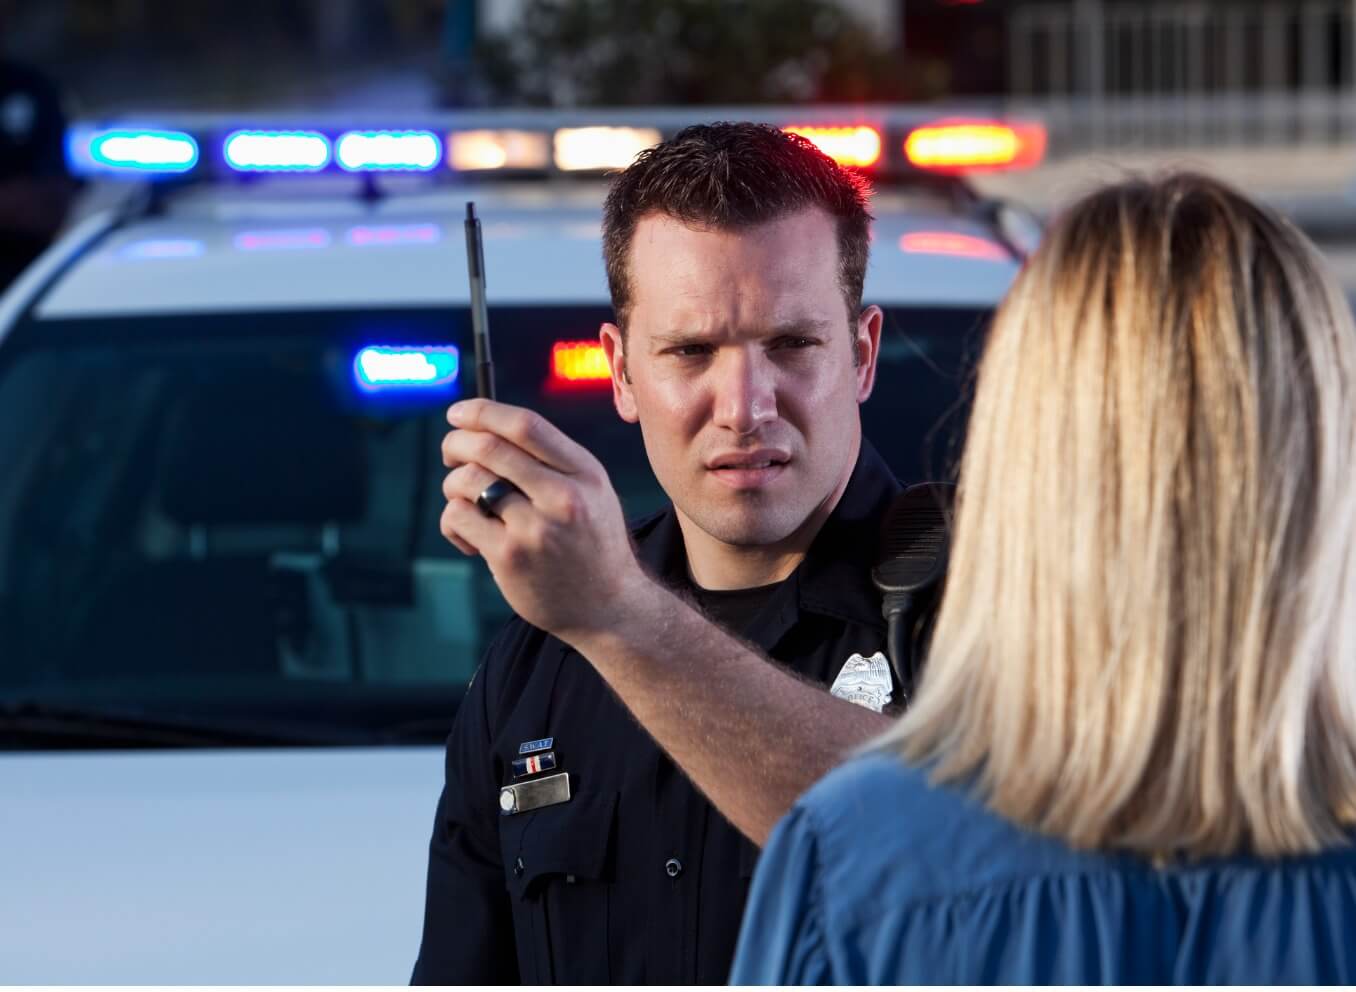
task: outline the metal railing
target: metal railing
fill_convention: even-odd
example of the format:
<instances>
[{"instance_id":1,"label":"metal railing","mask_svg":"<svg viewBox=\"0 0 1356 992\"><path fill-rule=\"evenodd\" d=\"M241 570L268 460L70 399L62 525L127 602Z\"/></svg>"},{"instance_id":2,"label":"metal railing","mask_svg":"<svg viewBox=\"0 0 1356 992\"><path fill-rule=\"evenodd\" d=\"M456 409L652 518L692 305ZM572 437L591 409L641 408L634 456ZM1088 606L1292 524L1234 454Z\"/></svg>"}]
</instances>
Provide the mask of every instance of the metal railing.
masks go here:
<instances>
[{"instance_id":1,"label":"metal railing","mask_svg":"<svg viewBox=\"0 0 1356 992\"><path fill-rule=\"evenodd\" d=\"M1211 149L1225 147L1263 147L1356 145L1356 98L1343 94L1219 94L1200 96L1080 97L1010 100L1005 109L1008 115L1040 119L1048 129L1050 154L1056 157L1098 150L1147 149Z\"/></svg>"},{"instance_id":2,"label":"metal railing","mask_svg":"<svg viewBox=\"0 0 1356 992\"><path fill-rule=\"evenodd\" d=\"M1009 87L1013 108L1040 114L1051 130L1052 151L1069 153L1086 148L1151 147L1205 147L1226 145L1336 144L1356 141L1356 0L1260 0L1228 3L1078 0L1025 6L1013 12L1009 33Z\"/></svg>"}]
</instances>

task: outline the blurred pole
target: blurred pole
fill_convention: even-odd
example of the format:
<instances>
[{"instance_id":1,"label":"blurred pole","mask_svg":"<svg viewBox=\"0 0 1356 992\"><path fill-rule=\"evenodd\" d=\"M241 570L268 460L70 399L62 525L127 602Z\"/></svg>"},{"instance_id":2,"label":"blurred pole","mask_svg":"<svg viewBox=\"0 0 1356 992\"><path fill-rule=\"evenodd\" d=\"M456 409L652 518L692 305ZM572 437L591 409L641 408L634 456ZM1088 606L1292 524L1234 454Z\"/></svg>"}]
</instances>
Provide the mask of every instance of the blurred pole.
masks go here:
<instances>
[{"instance_id":1,"label":"blurred pole","mask_svg":"<svg viewBox=\"0 0 1356 992\"><path fill-rule=\"evenodd\" d=\"M444 64L445 82L441 96L445 106L467 106L474 102L472 92L474 50L480 21L478 0L447 0L442 35L442 51Z\"/></svg>"},{"instance_id":2,"label":"blurred pole","mask_svg":"<svg viewBox=\"0 0 1356 992\"><path fill-rule=\"evenodd\" d=\"M1081 61L1077 57L1077 44L1069 45L1070 37L1077 38L1077 23L1071 24L1056 10L1050 10L1045 27L1049 44L1049 59L1048 76L1051 95L1062 100L1068 105L1074 102L1073 98L1080 89Z\"/></svg>"},{"instance_id":3,"label":"blurred pole","mask_svg":"<svg viewBox=\"0 0 1356 992\"><path fill-rule=\"evenodd\" d=\"M1325 112L1324 91L1330 77L1330 53L1325 36L1326 19L1332 7L1323 0L1308 0L1299 11L1300 18L1299 37L1300 94L1305 108L1301 124L1306 140L1324 140L1330 132L1332 123Z\"/></svg>"},{"instance_id":4,"label":"blurred pole","mask_svg":"<svg viewBox=\"0 0 1356 992\"><path fill-rule=\"evenodd\" d=\"M1205 72L1207 59L1207 33L1206 29L1207 13L1204 8L1192 6L1189 11L1184 27L1183 54L1185 83L1187 94L1184 132L1190 141L1198 143L1202 141L1209 123L1201 112L1207 92L1207 85Z\"/></svg>"},{"instance_id":5,"label":"blurred pole","mask_svg":"<svg viewBox=\"0 0 1356 992\"><path fill-rule=\"evenodd\" d=\"M1106 72L1105 53L1105 20L1102 0L1076 0L1074 38L1075 53L1082 49L1083 57L1077 59L1077 89L1082 95L1092 123L1093 142L1100 145L1103 135L1103 116ZM1081 46L1079 40L1086 40Z\"/></svg>"},{"instance_id":6,"label":"blurred pole","mask_svg":"<svg viewBox=\"0 0 1356 992\"><path fill-rule=\"evenodd\" d=\"M897 35L898 53L901 60L907 59L907 40L906 27L908 22L907 11L907 0L898 0L898 7L899 21ZM1356 0L1351 1L1356 5Z\"/></svg>"},{"instance_id":7,"label":"blurred pole","mask_svg":"<svg viewBox=\"0 0 1356 992\"><path fill-rule=\"evenodd\" d=\"M1284 8L1268 7L1263 10L1262 88L1265 95L1284 93L1287 88L1286 69L1287 18L1289 11ZM1283 120L1268 107L1268 112L1264 114L1264 139L1267 144L1275 144L1288 129L1289 121Z\"/></svg>"},{"instance_id":8,"label":"blurred pole","mask_svg":"<svg viewBox=\"0 0 1356 992\"><path fill-rule=\"evenodd\" d=\"M1029 99L1035 99L1031 62L1032 35L1031 18L1031 10L1020 8L1013 11L1010 17L1008 31L1009 53L1008 70L1009 74L1008 91L1010 95L1015 95ZM1356 6L1356 0L1351 1Z\"/></svg>"},{"instance_id":9,"label":"blurred pole","mask_svg":"<svg viewBox=\"0 0 1356 992\"><path fill-rule=\"evenodd\" d=\"M1349 16L1347 46L1347 77L1350 95L1356 99L1356 0L1351 0ZM1356 139L1356 123L1353 123L1353 116L1349 110L1344 116L1344 123L1353 130L1343 136L1348 140ZM1349 108L1353 100L1347 100Z\"/></svg>"}]
</instances>

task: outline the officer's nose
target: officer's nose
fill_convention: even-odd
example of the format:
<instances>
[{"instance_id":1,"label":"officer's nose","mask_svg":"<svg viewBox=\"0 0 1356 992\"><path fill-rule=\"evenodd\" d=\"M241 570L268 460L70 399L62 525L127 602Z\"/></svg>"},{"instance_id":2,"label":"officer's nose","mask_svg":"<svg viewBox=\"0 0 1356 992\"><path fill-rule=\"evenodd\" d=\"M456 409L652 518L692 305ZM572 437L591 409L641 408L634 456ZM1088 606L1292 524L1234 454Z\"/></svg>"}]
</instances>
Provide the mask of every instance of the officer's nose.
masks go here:
<instances>
[{"instance_id":1,"label":"officer's nose","mask_svg":"<svg viewBox=\"0 0 1356 992\"><path fill-rule=\"evenodd\" d=\"M723 350L712 371L715 377L714 424L742 435L750 434L777 417L775 369L769 359L758 349L745 347Z\"/></svg>"}]
</instances>

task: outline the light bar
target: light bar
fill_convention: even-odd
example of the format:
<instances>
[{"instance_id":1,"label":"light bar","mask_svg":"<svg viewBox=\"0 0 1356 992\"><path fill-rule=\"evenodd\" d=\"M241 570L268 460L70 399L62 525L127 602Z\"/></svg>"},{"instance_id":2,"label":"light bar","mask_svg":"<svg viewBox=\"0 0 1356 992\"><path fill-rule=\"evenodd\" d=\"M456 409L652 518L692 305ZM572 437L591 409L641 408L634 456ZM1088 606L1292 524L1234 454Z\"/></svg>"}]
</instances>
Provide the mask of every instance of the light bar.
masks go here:
<instances>
[{"instance_id":1,"label":"light bar","mask_svg":"<svg viewBox=\"0 0 1356 992\"><path fill-rule=\"evenodd\" d=\"M456 171L515 170L543 170L549 165L550 157L546 133L516 130L476 130L450 133L448 137L447 165Z\"/></svg>"},{"instance_id":2,"label":"light bar","mask_svg":"<svg viewBox=\"0 0 1356 992\"><path fill-rule=\"evenodd\" d=\"M455 384L459 371L459 353L455 346L412 347L408 346L374 346L360 348L354 359L354 378L359 388L366 392L417 389L441 389Z\"/></svg>"},{"instance_id":3,"label":"light bar","mask_svg":"<svg viewBox=\"0 0 1356 992\"><path fill-rule=\"evenodd\" d=\"M429 171L436 168L442 156L441 143L436 135L428 131L351 131L343 134L336 142L336 157L341 167L349 172L370 171Z\"/></svg>"},{"instance_id":4,"label":"light bar","mask_svg":"<svg viewBox=\"0 0 1356 992\"><path fill-rule=\"evenodd\" d=\"M191 135L180 131L122 128L106 130L73 130L68 137L67 154L72 168L76 173L109 172L179 174L187 172L196 166L199 156L198 144Z\"/></svg>"},{"instance_id":5,"label":"light bar","mask_svg":"<svg viewBox=\"0 0 1356 992\"><path fill-rule=\"evenodd\" d=\"M604 350L599 342L595 341L559 341L552 346L550 383L555 386L583 386L610 383L611 373Z\"/></svg>"},{"instance_id":6,"label":"light bar","mask_svg":"<svg viewBox=\"0 0 1356 992\"><path fill-rule=\"evenodd\" d=\"M223 146L224 157L229 167L240 172L278 171L319 171L329 164L331 155L330 143L324 135L310 131L237 131L227 137Z\"/></svg>"},{"instance_id":7,"label":"light bar","mask_svg":"<svg viewBox=\"0 0 1356 992\"><path fill-rule=\"evenodd\" d=\"M1012 125L981 121L942 121L935 124L915 129L905 138L904 149L907 160L916 167L941 171L952 171L1032 167L1044 157L1046 134L1044 127L1037 124Z\"/></svg>"},{"instance_id":8,"label":"light bar","mask_svg":"<svg viewBox=\"0 0 1356 992\"><path fill-rule=\"evenodd\" d=\"M866 168L875 166L881 158L882 146L881 134L876 128L865 125L853 126L796 126L784 127L785 131L804 137L839 164L847 167Z\"/></svg>"},{"instance_id":9,"label":"light bar","mask_svg":"<svg viewBox=\"0 0 1356 992\"><path fill-rule=\"evenodd\" d=\"M642 151L661 142L660 132L653 128L609 127L558 128L554 135L554 158L556 166L563 171L600 171L627 168Z\"/></svg>"},{"instance_id":10,"label":"light bar","mask_svg":"<svg viewBox=\"0 0 1356 992\"><path fill-rule=\"evenodd\" d=\"M918 231L902 234L899 243L900 250L907 253L929 254L1007 262L1014 261L1013 256L1001 245L982 237L954 232L934 231Z\"/></svg>"}]
</instances>

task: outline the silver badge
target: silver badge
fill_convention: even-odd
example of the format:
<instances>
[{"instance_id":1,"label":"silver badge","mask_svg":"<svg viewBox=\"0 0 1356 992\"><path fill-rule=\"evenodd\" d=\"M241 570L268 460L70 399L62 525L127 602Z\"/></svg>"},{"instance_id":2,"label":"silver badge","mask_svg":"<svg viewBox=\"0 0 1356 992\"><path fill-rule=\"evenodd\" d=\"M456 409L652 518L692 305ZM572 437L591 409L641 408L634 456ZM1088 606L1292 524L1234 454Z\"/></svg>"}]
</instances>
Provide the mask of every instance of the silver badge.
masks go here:
<instances>
[{"instance_id":1,"label":"silver badge","mask_svg":"<svg viewBox=\"0 0 1356 992\"><path fill-rule=\"evenodd\" d=\"M879 713L891 700L893 685L888 659L881 651L868 658L855 653L845 662L830 690L833 696L863 706Z\"/></svg>"},{"instance_id":2,"label":"silver badge","mask_svg":"<svg viewBox=\"0 0 1356 992\"><path fill-rule=\"evenodd\" d=\"M561 772L556 774L505 786L500 790L500 808L503 815L511 815L530 811L546 806L568 802L571 797L571 792L568 773Z\"/></svg>"}]
</instances>

